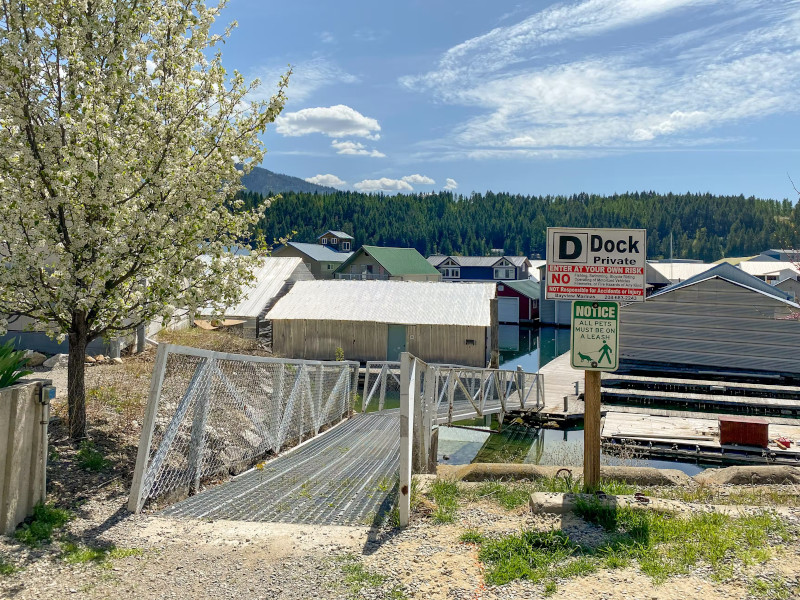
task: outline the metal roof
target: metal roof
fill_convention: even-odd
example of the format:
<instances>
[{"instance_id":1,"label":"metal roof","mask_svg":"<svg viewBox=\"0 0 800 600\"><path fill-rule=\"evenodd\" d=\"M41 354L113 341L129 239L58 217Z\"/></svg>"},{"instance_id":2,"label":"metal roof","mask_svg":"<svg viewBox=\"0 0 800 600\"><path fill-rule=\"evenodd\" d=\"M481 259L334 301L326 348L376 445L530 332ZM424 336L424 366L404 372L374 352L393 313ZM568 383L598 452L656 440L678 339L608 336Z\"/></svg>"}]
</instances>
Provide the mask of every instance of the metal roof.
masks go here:
<instances>
[{"instance_id":1,"label":"metal roof","mask_svg":"<svg viewBox=\"0 0 800 600\"><path fill-rule=\"evenodd\" d=\"M687 262L649 262L648 264L655 270L669 280L674 282L678 282L689 279L714 267L716 265L703 263Z\"/></svg>"},{"instance_id":2,"label":"metal roof","mask_svg":"<svg viewBox=\"0 0 800 600\"><path fill-rule=\"evenodd\" d=\"M741 270L751 275L758 277L770 274L776 274L783 271L791 271L800 275L800 271L794 263L786 261L750 261L741 263L738 266Z\"/></svg>"},{"instance_id":3,"label":"metal roof","mask_svg":"<svg viewBox=\"0 0 800 600\"><path fill-rule=\"evenodd\" d=\"M490 301L495 295L495 284L467 284L455 285L451 283L435 282L319 280L297 282L289 293L277 302L267 315L269 320L302 320L361 321L413 325L420 324L437 325L490 326Z\"/></svg>"},{"instance_id":4,"label":"metal roof","mask_svg":"<svg viewBox=\"0 0 800 600\"><path fill-rule=\"evenodd\" d=\"M352 259L348 259L344 264L339 267L339 271L345 269L347 265L363 253L372 257L392 276L415 275L441 275L415 248L402 248L371 246L365 245L353 254Z\"/></svg>"},{"instance_id":5,"label":"metal roof","mask_svg":"<svg viewBox=\"0 0 800 600\"><path fill-rule=\"evenodd\" d=\"M540 299L541 288L540 281L530 279L528 280L513 280L500 282L501 284L509 287L521 294L526 296L529 298L536 300Z\"/></svg>"},{"instance_id":6,"label":"metal roof","mask_svg":"<svg viewBox=\"0 0 800 600\"><path fill-rule=\"evenodd\" d=\"M238 317L253 318L259 316L266 306L278 293L297 268L302 265L302 259L298 257L267 257L262 259L261 266L252 271L255 279L251 285L243 286L241 302L223 311L225 317ZM215 312L208 309L203 309L198 312L204 315L209 315Z\"/></svg>"},{"instance_id":7,"label":"metal roof","mask_svg":"<svg viewBox=\"0 0 800 600\"><path fill-rule=\"evenodd\" d=\"M329 230L317 237L317 241L318 240L326 235L330 234L338 238L348 240L354 240L353 236L341 231L333 230Z\"/></svg>"},{"instance_id":8,"label":"metal roof","mask_svg":"<svg viewBox=\"0 0 800 600\"><path fill-rule=\"evenodd\" d=\"M310 258L318 262L344 262L353 255L353 252L340 252L326 245L294 242L288 242L287 245L292 247L307 255Z\"/></svg>"},{"instance_id":9,"label":"metal roof","mask_svg":"<svg viewBox=\"0 0 800 600\"><path fill-rule=\"evenodd\" d=\"M523 266L529 259L524 256L459 256L453 255L449 256L441 255L431 255L427 260L431 265L438 266L447 259L451 259L458 265L462 267L491 267L499 263L504 259L516 266Z\"/></svg>"},{"instance_id":10,"label":"metal roof","mask_svg":"<svg viewBox=\"0 0 800 600\"><path fill-rule=\"evenodd\" d=\"M791 300L791 296L779 289L743 271L739 268L726 263L721 263L706 271L698 274L686 280L663 289L651 296L653 298L692 285L714 278L719 278L750 289L757 292L771 296L783 301Z\"/></svg>"}]
</instances>

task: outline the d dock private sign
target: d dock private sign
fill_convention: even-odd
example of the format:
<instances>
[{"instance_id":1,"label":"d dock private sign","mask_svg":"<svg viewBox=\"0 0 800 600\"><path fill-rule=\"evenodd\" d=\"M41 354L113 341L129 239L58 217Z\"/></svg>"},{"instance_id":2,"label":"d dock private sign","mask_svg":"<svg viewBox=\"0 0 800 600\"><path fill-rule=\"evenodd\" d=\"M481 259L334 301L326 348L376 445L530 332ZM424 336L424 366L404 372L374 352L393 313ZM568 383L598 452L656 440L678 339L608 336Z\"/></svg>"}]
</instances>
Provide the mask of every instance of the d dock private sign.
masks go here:
<instances>
[{"instance_id":1,"label":"d dock private sign","mask_svg":"<svg viewBox=\"0 0 800 600\"><path fill-rule=\"evenodd\" d=\"M646 285L645 277L646 259L646 229L599 229L547 228L547 241L546 300L595 300L628 302L635 301L644 301Z\"/></svg>"}]
</instances>

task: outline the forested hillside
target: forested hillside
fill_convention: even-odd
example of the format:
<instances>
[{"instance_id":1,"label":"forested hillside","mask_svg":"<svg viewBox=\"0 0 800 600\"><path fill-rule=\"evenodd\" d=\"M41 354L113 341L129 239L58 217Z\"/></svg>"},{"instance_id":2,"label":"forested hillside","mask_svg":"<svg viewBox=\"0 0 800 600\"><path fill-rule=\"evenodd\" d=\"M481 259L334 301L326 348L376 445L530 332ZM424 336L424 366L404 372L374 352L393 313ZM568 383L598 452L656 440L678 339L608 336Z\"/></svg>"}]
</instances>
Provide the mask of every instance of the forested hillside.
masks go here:
<instances>
[{"instance_id":1,"label":"forested hillside","mask_svg":"<svg viewBox=\"0 0 800 600\"><path fill-rule=\"evenodd\" d=\"M337 229L353 233L357 247L363 244L414 247L425 256L435 253L485 255L493 248L503 248L507 254L545 255L546 227L551 226L646 228L648 233L648 258L669 257L671 232L675 257L714 260L724 257L756 254L767 248L799 245L800 212L788 201L781 202L736 196L717 196L702 194L659 194L648 192L604 196L581 194L568 197L554 196L525 196L490 192L464 197L445 192L437 194L388 196L340 191L329 195L286 193L268 209L260 225L268 241L295 231L294 240L312 242L325 229ZM251 205L257 197L251 193L243 193L246 204Z\"/></svg>"},{"instance_id":2,"label":"forested hillside","mask_svg":"<svg viewBox=\"0 0 800 600\"><path fill-rule=\"evenodd\" d=\"M315 193L335 193L337 189L330 187L317 185L296 177L273 172L260 167L254 167L249 173L242 176L241 182L247 190L253 192L266 196L279 193L288 192Z\"/></svg>"}]
</instances>

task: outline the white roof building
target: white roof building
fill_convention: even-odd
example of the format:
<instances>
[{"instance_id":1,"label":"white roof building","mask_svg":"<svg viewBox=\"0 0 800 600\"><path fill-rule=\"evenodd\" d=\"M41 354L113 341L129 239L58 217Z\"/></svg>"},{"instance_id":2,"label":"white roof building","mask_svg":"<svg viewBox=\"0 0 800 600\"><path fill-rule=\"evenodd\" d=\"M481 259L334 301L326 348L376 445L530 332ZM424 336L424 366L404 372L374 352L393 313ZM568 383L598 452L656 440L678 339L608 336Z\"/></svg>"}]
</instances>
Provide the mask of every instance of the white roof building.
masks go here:
<instances>
[{"instance_id":1,"label":"white roof building","mask_svg":"<svg viewBox=\"0 0 800 600\"><path fill-rule=\"evenodd\" d=\"M296 283L290 292L276 303L265 317L270 320L314 320L388 323L403 325L458 325L487 327L491 326L490 313L490 300L495 297L495 284L473 284L453 285L448 283L430 282L384 281L301 281Z\"/></svg>"}]
</instances>

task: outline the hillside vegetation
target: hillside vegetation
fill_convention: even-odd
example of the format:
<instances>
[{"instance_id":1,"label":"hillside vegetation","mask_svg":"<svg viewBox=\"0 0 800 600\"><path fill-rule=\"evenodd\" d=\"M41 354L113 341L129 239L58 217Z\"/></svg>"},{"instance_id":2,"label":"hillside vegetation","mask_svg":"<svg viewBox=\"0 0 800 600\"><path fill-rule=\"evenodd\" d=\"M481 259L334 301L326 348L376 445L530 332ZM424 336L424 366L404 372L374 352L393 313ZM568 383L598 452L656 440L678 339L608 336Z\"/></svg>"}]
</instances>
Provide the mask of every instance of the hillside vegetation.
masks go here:
<instances>
[{"instance_id":1,"label":"hillside vegetation","mask_svg":"<svg viewBox=\"0 0 800 600\"><path fill-rule=\"evenodd\" d=\"M648 258L669 257L671 233L674 256L712 261L724 257L757 254L768 248L800 245L800 212L790 202L705 194L658 194L654 192L638 192L606 196L583 194L568 196L530 196L488 192L467 197L444 192L438 194L389 196L342 191L323 195L287 192L269 208L259 226L268 240L296 231L293 240L312 242L325 229L337 229L352 233L358 246L362 244L414 247L425 256L435 253L475 255L485 255L493 248L503 248L506 254L544 255L547 226L647 228L648 233ZM245 204L251 206L257 199L256 193L244 192Z\"/></svg>"}]
</instances>

